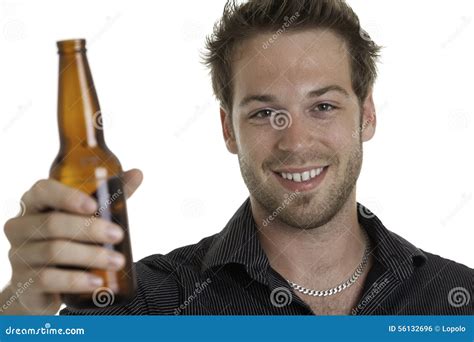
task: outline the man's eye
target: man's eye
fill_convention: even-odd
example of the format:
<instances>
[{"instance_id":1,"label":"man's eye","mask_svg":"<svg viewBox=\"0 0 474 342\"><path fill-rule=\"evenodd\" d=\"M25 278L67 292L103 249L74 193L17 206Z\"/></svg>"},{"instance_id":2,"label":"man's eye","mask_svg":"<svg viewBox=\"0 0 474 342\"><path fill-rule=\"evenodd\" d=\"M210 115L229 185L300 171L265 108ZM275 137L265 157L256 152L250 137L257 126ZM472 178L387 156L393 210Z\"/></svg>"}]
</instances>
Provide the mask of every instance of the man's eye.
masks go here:
<instances>
[{"instance_id":1,"label":"man's eye","mask_svg":"<svg viewBox=\"0 0 474 342\"><path fill-rule=\"evenodd\" d=\"M263 109L251 115L251 118L264 118L271 117L274 111L270 109Z\"/></svg>"},{"instance_id":2,"label":"man's eye","mask_svg":"<svg viewBox=\"0 0 474 342\"><path fill-rule=\"evenodd\" d=\"M328 103L320 103L322 104L318 104L315 108L320 111L325 112L333 110L338 108Z\"/></svg>"}]
</instances>

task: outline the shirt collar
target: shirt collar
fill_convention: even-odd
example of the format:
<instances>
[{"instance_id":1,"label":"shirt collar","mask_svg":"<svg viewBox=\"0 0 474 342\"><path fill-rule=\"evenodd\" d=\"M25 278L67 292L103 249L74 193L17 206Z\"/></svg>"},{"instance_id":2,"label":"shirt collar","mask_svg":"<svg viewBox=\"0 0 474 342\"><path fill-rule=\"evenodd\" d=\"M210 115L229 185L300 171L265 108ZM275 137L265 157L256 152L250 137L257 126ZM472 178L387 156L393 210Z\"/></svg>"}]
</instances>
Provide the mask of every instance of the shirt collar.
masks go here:
<instances>
[{"instance_id":1,"label":"shirt collar","mask_svg":"<svg viewBox=\"0 0 474 342\"><path fill-rule=\"evenodd\" d=\"M242 264L253 278L263 283L267 283L266 276L266 271L269 266L269 262L262 248L257 235L257 228L252 214L250 201L248 197L220 233L216 234L210 246L203 259L202 268L203 272L215 267L233 263ZM386 268L391 271L401 280L410 276L415 268L423 265L427 258L421 250L385 227L375 214L361 204L357 202L358 218L359 222L366 230L372 242L372 255Z\"/></svg>"},{"instance_id":2,"label":"shirt collar","mask_svg":"<svg viewBox=\"0 0 474 342\"><path fill-rule=\"evenodd\" d=\"M253 218L250 201L248 197L220 233L216 234L202 262L202 271L206 271L214 267L234 263L240 264L245 266L248 273L258 280L262 282L266 283L266 278L264 273L269 265L268 259L260 244L257 234L257 227Z\"/></svg>"},{"instance_id":3,"label":"shirt collar","mask_svg":"<svg viewBox=\"0 0 474 342\"><path fill-rule=\"evenodd\" d=\"M403 238L387 229L376 215L371 212L368 208L357 202L358 218L359 222L366 230L371 239L372 247L372 255L386 268L394 273L398 279L403 280L409 277L413 272L416 267L423 266L428 257L419 249Z\"/></svg>"}]
</instances>

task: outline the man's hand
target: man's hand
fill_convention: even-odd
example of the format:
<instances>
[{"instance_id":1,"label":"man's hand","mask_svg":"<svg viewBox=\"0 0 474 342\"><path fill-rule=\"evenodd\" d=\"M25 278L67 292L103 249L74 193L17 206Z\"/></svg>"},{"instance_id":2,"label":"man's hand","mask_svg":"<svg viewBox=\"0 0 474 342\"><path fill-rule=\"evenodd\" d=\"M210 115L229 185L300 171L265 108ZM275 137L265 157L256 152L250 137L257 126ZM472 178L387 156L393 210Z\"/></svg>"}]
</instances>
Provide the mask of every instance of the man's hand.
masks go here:
<instances>
[{"instance_id":1,"label":"man's hand","mask_svg":"<svg viewBox=\"0 0 474 342\"><path fill-rule=\"evenodd\" d=\"M22 197L25 211L23 216L12 218L5 223L4 230L11 245L9 256L12 269L12 277L10 283L0 294L0 313L12 315L24 314L39 315L52 315L58 311L61 304L60 293L88 293L102 285L102 279L89 272L67 269L61 269L54 266L69 265L86 268L117 270L124 267L124 255L90 243L119 243L123 237L123 230L117 225L99 218L86 224L91 215L98 209L95 199L82 192L62 184L55 180L47 179L38 181ZM133 169L124 173L124 190L126 198L129 198L142 182L143 176L141 170ZM17 284L30 284L19 295Z\"/></svg>"}]
</instances>

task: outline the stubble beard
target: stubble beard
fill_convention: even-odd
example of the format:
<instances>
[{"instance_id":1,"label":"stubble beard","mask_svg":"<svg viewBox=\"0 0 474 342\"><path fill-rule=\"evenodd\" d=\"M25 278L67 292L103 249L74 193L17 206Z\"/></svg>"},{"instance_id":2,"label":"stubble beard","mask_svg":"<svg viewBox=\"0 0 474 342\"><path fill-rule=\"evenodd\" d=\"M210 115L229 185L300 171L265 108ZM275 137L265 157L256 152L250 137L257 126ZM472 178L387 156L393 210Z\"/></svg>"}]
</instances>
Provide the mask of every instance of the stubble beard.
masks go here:
<instances>
[{"instance_id":1,"label":"stubble beard","mask_svg":"<svg viewBox=\"0 0 474 342\"><path fill-rule=\"evenodd\" d=\"M243 179L251 195L272 219L298 229L314 229L324 225L331 220L341 209L348 199L355 186L361 170L363 153L360 139L350 153L346 166L341 172L340 167L340 159L336 156L332 157L328 171L333 174L327 174L321 185L307 194L303 192L293 193L282 190L281 185L277 185L277 189L271 186L276 183L270 170L263 175L255 171L251 163L247 162L248 158L239 153L239 163Z\"/></svg>"}]
</instances>

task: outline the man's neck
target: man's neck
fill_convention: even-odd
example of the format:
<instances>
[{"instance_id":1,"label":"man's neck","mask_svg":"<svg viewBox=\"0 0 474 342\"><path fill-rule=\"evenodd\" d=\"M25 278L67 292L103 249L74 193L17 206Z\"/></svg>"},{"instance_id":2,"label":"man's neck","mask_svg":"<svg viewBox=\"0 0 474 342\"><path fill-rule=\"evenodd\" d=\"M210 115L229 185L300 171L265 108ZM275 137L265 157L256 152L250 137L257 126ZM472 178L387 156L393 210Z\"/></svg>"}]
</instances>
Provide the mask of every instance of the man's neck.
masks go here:
<instances>
[{"instance_id":1,"label":"man's neck","mask_svg":"<svg viewBox=\"0 0 474 342\"><path fill-rule=\"evenodd\" d=\"M276 219L266 226L257 224L270 214L251 197L252 213L259 230L259 239L273 269L289 280L307 287L318 289L324 289L334 287L351 276L357 266L361 261L366 245L364 234L358 222L355 195L354 190L340 211L328 222L322 226L304 230L289 226Z\"/></svg>"}]
</instances>

